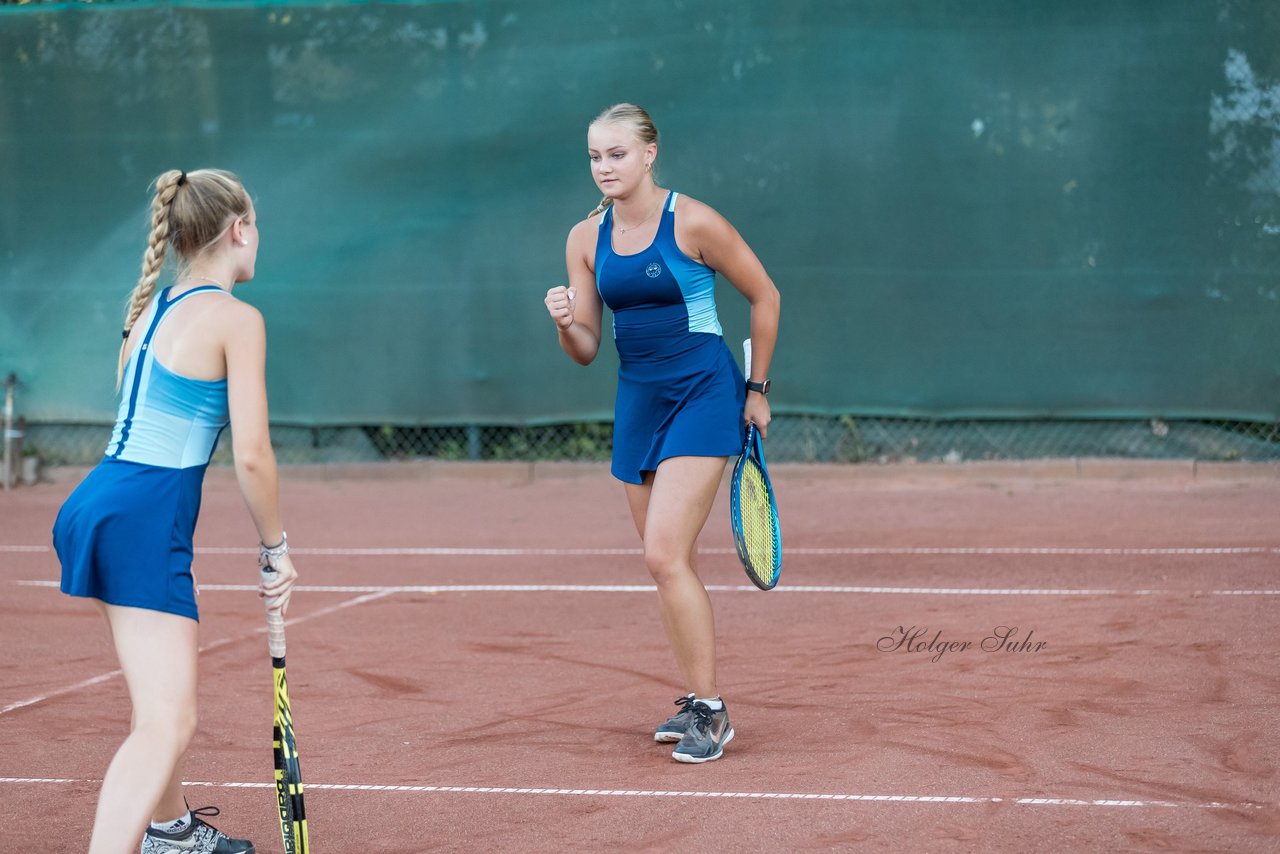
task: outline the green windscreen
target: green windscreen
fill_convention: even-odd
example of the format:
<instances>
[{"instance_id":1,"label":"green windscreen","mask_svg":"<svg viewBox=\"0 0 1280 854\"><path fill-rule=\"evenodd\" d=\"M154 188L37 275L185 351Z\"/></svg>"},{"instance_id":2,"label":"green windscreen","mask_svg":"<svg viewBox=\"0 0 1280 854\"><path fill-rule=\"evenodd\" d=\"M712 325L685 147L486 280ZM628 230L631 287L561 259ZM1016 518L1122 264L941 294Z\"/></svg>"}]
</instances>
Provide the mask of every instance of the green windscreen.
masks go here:
<instances>
[{"instance_id":1,"label":"green windscreen","mask_svg":"<svg viewBox=\"0 0 1280 854\"><path fill-rule=\"evenodd\" d=\"M235 292L262 309L269 328L268 379L274 420L299 424L528 424L610 417L616 360L610 340L586 370L562 354L541 299L564 279L564 237L598 200L584 148L587 122L619 100L644 104L662 132L658 166L662 183L714 206L738 228L783 292L783 320L773 370L775 412L956 417L1197 417L1276 421L1280 408L1280 3L1239 0L1095 0L575 2L69 4L0 7L0 371L21 378L24 414L33 421L110 421L123 302L136 279L147 232L148 182L166 168L224 167L241 174L259 209L261 240L256 279ZM747 329L748 303L724 280L716 290L721 319L735 355Z\"/></svg>"}]
</instances>

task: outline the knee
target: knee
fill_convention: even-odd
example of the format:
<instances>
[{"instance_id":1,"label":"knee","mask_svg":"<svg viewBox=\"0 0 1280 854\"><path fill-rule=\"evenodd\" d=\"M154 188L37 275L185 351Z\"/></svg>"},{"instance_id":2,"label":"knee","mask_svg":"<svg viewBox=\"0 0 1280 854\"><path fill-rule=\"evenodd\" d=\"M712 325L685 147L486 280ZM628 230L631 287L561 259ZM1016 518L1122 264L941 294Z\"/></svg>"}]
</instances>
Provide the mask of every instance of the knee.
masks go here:
<instances>
[{"instance_id":1,"label":"knee","mask_svg":"<svg viewBox=\"0 0 1280 854\"><path fill-rule=\"evenodd\" d=\"M183 709L171 708L162 713L156 712L135 719L135 732L157 746L165 746L176 755L181 755L187 748L194 737L197 726L197 716L194 709Z\"/></svg>"},{"instance_id":2,"label":"knee","mask_svg":"<svg viewBox=\"0 0 1280 854\"><path fill-rule=\"evenodd\" d=\"M661 586L671 583L690 571L687 559L681 558L677 552L660 544L652 543L645 543L644 555L646 567L654 580Z\"/></svg>"}]
</instances>

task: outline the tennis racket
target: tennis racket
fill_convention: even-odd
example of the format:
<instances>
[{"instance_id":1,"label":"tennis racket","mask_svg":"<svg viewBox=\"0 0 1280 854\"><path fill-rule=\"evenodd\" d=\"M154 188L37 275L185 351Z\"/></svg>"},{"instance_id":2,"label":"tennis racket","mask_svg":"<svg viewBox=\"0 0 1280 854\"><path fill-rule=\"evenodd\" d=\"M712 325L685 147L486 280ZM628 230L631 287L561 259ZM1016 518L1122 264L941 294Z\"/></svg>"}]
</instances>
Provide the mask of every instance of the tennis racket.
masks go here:
<instances>
[{"instance_id":1,"label":"tennis racket","mask_svg":"<svg viewBox=\"0 0 1280 854\"><path fill-rule=\"evenodd\" d=\"M267 609L267 635L273 670L274 700L273 750L277 801L284 854L306 854L310 851L305 813L303 787L286 676L284 618L280 611ZM264 580L269 580L274 571L267 567L262 569Z\"/></svg>"},{"instance_id":2,"label":"tennis racket","mask_svg":"<svg viewBox=\"0 0 1280 854\"><path fill-rule=\"evenodd\" d=\"M771 590L778 582L782 567L782 545L775 496L767 470L760 436L755 424L749 424L744 445L731 477L731 524L736 550L749 579L762 590ZM749 377L751 368L750 339L744 342L745 360L745 374Z\"/></svg>"}]
</instances>

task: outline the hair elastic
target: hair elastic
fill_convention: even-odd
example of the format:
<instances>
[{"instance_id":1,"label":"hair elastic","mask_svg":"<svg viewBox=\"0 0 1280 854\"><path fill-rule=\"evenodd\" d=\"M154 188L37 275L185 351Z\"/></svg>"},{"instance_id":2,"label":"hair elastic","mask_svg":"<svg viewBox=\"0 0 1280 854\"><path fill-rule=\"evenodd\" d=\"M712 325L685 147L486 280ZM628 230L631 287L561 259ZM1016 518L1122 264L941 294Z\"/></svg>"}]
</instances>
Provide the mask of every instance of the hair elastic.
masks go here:
<instances>
[{"instance_id":1,"label":"hair elastic","mask_svg":"<svg viewBox=\"0 0 1280 854\"><path fill-rule=\"evenodd\" d=\"M177 181L177 186L183 186L187 181L187 173L182 170L180 176Z\"/></svg>"}]
</instances>

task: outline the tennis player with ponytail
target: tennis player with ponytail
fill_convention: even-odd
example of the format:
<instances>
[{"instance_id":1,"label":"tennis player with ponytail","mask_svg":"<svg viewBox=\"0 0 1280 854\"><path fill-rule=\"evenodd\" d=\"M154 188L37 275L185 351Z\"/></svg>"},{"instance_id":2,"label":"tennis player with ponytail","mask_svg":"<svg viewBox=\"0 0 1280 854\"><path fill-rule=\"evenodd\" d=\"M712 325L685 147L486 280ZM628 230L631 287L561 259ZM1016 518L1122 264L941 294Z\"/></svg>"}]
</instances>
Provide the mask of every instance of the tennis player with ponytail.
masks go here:
<instances>
[{"instance_id":1,"label":"tennis player with ponytail","mask_svg":"<svg viewBox=\"0 0 1280 854\"><path fill-rule=\"evenodd\" d=\"M588 365L600 347L603 301L613 310L613 334L620 359L615 415L612 474L622 482L644 549L645 563L658 588L660 615L687 694L676 701L681 710L654 731L657 742L677 742L672 758L693 764L718 759L735 733L717 688L714 622L710 599L696 571L696 540L707 519L728 460L743 448L745 423L754 423L764 436L770 420L768 368L774 351L780 311L780 295L758 259L734 227L708 205L658 186L654 174L659 134L645 109L621 103L604 111L589 125L587 143L593 178L604 197L598 208L569 232L566 253L569 285L549 289L544 303L558 330L560 347L578 363ZM745 379L722 336L712 289L718 271L749 301L752 348L751 380Z\"/></svg>"},{"instance_id":2,"label":"tennis player with ponytail","mask_svg":"<svg viewBox=\"0 0 1280 854\"><path fill-rule=\"evenodd\" d=\"M253 278L258 242L255 208L238 178L226 171L203 169L192 173L170 170L156 178L149 239L140 279L129 298L117 376L122 396L118 417L105 457L62 505L53 533L65 593L91 599L106 618L132 704L132 730L111 761L102 783L89 852L145 852L254 852L253 843L228 837L201 819L218 814L216 807L189 810L181 788L181 760L196 730L197 613L192 570L192 543L204 473L222 429L231 423L236 474L250 514L275 573L258 587L269 608L284 612L297 575L289 556L278 504L277 468L268 433L264 325L259 311L231 296L232 286ZM168 245L177 257L179 273L171 286L155 291Z\"/></svg>"}]
</instances>

